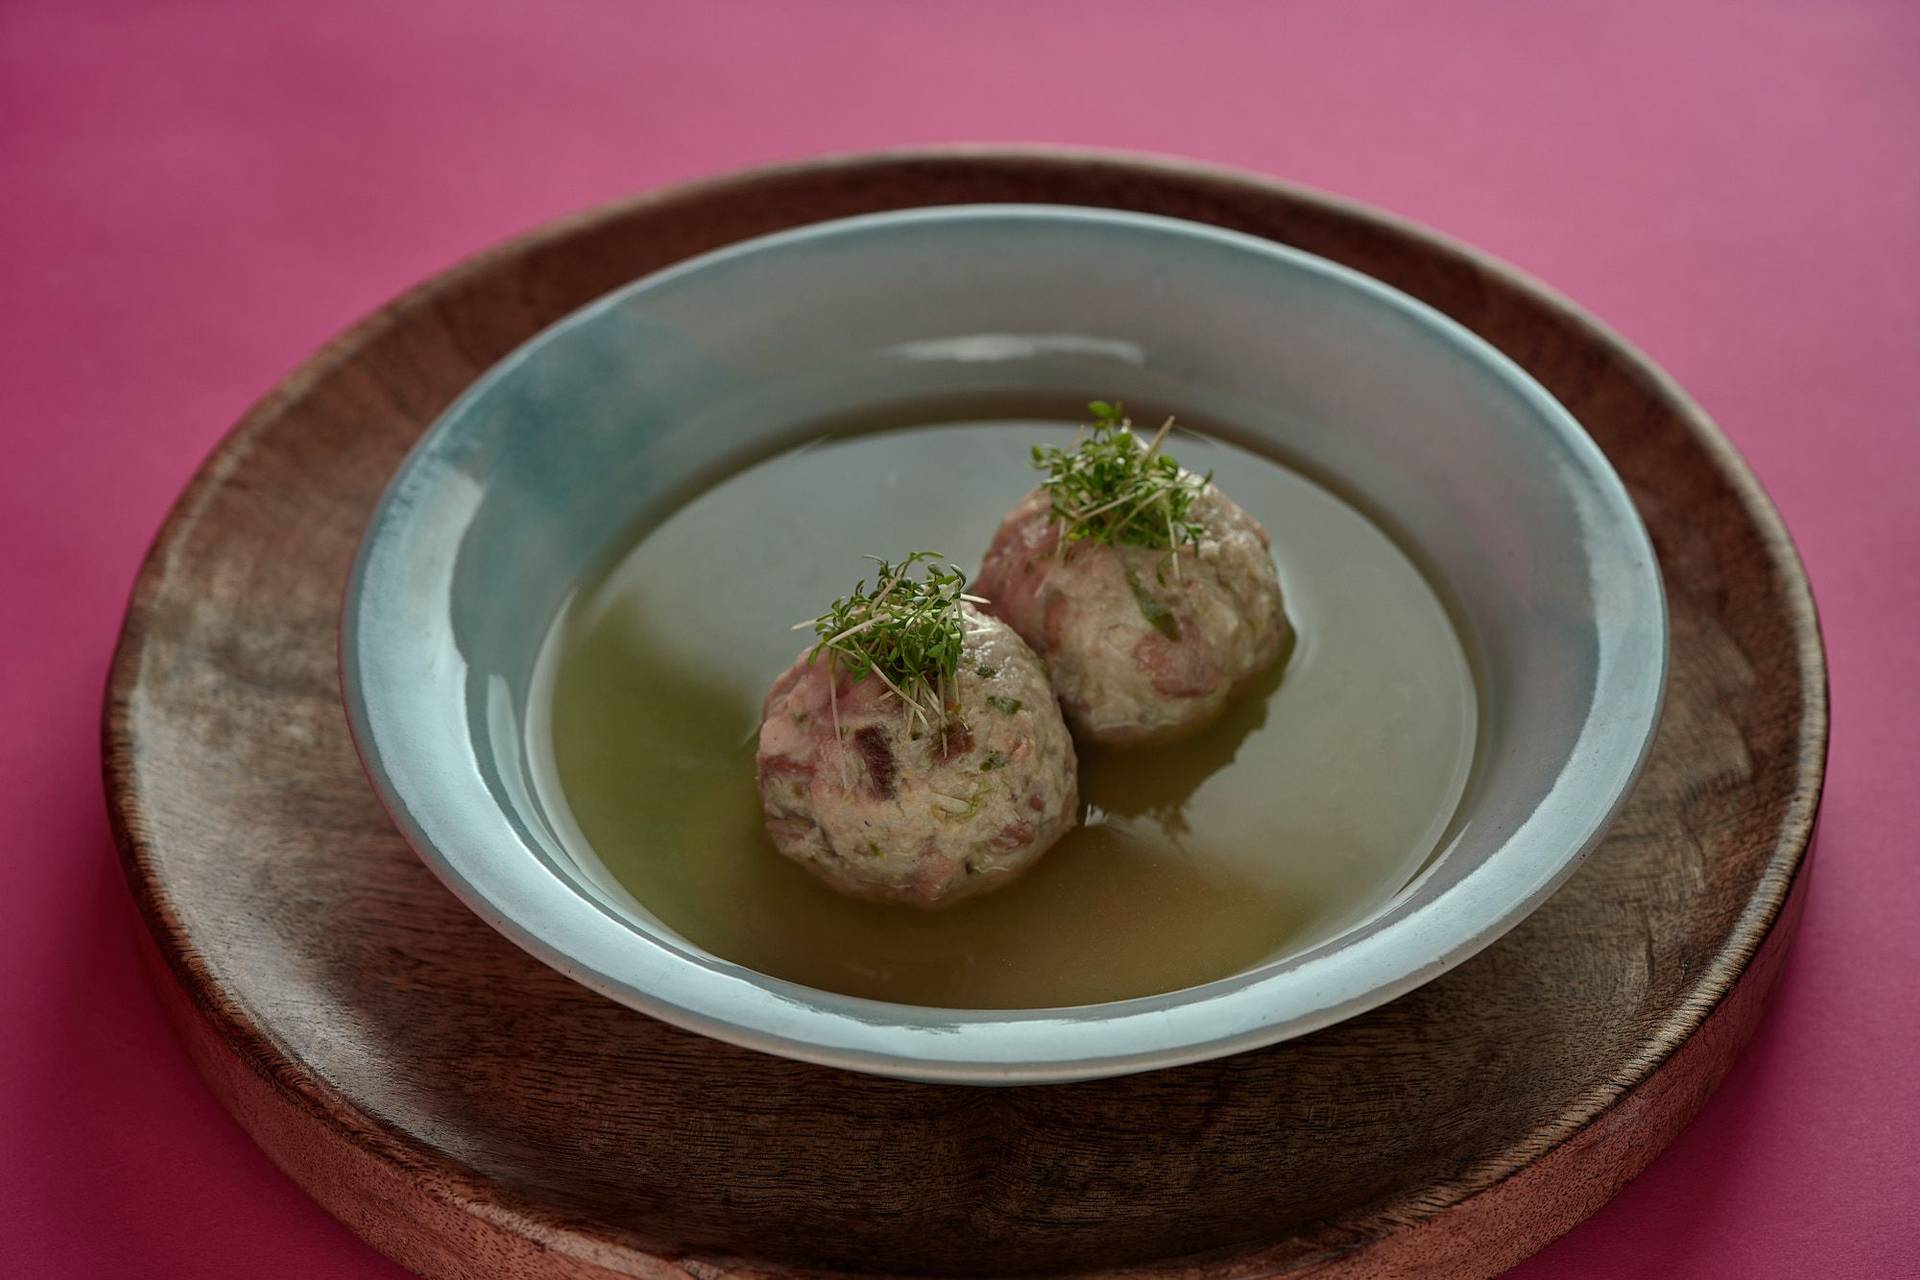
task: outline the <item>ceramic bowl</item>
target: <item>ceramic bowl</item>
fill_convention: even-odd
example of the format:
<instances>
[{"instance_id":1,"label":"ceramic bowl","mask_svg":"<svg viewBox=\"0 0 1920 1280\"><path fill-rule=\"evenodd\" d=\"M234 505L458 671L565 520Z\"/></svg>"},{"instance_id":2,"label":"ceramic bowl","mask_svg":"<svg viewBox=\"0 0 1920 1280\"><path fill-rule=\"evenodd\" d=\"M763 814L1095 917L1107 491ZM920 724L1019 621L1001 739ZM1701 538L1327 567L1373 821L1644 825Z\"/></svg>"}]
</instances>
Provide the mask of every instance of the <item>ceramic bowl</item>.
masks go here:
<instances>
[{"instance_id":1,"label":"ceramic bowl","mask_svg":"<svg viewBox=\"0 0 1920 1280\"><path fill-rule=\"evenodd\" d=\"M1169 1066L1294 1037L1384 1002L1485 948L1552 892L1599 841L1641 766L1657 723L1666 667L1666 616L1655 555L1622 484L1575 420L1515 364L1442 314L1359 273L1267 241L1179 220L1080 208L1022 205L911 210L820 224L723 249L633 283L552 326L488 372L425 435L392 482L369 526L345 598L341 662L347 714L369 778L412 847L471 909L534 955L607 996L670 1022L772 1053L911 1079L987 1083L1061 1081ZM970 1011L871 1002L777 980L702 952L626 897L534 794L525 728L535 657L570 590L637 518L805 434L808 425L888 403L993 394L1084 401L1090 388L1235 427L1235 442L1271 452L1358 501L1432 576L1455 610L1482 689L1476 771L1450 836L1423 872L1384 907L1338 937L1218 981L1158 996L1070 1008Z\"/></svg>"}]
</instances>

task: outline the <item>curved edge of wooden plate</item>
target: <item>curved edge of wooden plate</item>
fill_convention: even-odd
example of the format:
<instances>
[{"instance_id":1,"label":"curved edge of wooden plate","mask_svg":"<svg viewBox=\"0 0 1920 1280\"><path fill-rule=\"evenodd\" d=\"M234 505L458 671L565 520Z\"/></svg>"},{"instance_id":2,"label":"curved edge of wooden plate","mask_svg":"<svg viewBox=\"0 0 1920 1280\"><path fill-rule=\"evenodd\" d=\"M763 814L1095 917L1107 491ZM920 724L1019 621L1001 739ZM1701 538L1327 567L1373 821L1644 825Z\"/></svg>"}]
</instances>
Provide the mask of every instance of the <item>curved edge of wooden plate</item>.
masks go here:
<instances>
[{"instance_id":1,"label":"curved edge of wooden plate","mask_svg":"<svg viewBox=\"0 0 1920 1280\"><path fill-rule=\"evenodd\" d=\"M710 1280L821 1275L744 1259L648 1251L582 1222L568 1221L418 1146L345 1102L307 1074L213 982L151 869L132 762L128 712L137 696L148 622L174 556L194 529L206 500L244 461L257 435L306 391L419 308L430 308L454 286L651 208L694 205L797 177L875 177L894 170L950 170L962 180L970 167L1006 165L1151 178L1242 198L1292 202L1405 239L1500 287L1612 351L1651 397L1664 402L1713 461L1765 543L1790 623L1804 711L1798 727L1794 795L1758 887L1728 945L1707 964L1683 1015L1660 1027L1627 1078L1616 1079L1558 1122L1445 1185L1322 1226L1311 1273L1326 1276L1486 1276L1515 1264L1589 1216L1646 1166L1700 1110L1756 1029L1801 915L1829 736L1826 668L1816 608L1801 563L1779 515L1730 442L1680 388L1632 345L1532 277L1458 242L1371 207L1258 175L1155 155L1041 146L968 145L821 157L680 185L566 218L496 246L413 288L321 349L250 410L203 464L162 525L137 577L107 683L102 726L103 772L114 836L142 923L144 951L164 1006L197 1069L242 1127L295 1182L376 1249L426 1276L683 1277ZM1160 1263L1115 1274L1225 1278L1297 1272L1298 1242Z\"/></svg>"}]
</instances>

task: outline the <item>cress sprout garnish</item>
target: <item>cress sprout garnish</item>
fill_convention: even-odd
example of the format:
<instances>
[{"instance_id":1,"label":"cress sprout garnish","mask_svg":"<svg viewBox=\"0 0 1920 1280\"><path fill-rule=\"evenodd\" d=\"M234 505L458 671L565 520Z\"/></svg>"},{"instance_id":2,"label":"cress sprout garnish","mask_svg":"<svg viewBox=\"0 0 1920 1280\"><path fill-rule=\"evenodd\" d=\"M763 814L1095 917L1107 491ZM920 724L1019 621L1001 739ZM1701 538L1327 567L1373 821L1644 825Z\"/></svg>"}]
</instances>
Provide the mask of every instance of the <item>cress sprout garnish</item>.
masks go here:
<instances>
[{"instance_id":1,"label":"cress sprout garnish","mask_svg":"<svg viewBox=\"0 0 1920 1280\"><path fill-rule=\"evenodd\" d=\"M1198 545L1206 527L1192 516L1192 506L1211 482L1211 473L1201 477L1184 471L1161 447L1175 423L1171 416L1148 443L1136 436L1120 402L1092 401L1089 406L1093 419L1070 450L1038 445L1032 451L1033 466L1047 474L1041 485L1049 492L1052 520L1061 525L1060 544L1062 555L1075 543L1167 549L1176 553L1182 544Z\"/></svg>"},{"instance_id":2,"label":"cress sprout garnish","mask_svg":"<svg viewBox=\"0 0 1920 1280\"><path fill-rule=\"evenodd\" d=\"M820 616L797 625L795 629L812 629L819 639L807 656L810 662L826 654L835 667L857 681L873 675L906 704L910 717L929 729L945 721L947 710L957 702L955 684L965 642L962 602L985 603L980 597L965 594L966 575L950 564L940 566L940 552L915 551L897 564L869 555L878 567L872 591L864 579Z\"/></svg>"}]
</instances>

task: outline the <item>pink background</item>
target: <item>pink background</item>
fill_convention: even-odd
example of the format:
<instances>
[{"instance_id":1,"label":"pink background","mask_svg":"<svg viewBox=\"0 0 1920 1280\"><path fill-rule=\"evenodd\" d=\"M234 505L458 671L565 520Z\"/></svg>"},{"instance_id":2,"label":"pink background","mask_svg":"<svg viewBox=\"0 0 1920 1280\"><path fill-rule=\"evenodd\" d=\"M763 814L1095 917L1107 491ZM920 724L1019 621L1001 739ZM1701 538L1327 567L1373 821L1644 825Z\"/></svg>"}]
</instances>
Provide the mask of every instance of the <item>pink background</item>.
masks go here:
<instances>
[{"instance_id":1,"label":"pink background","mask_svg":"<svg viewBox=\"0 0 1920 1280\"><path fill-rule=\"evenodd\" d=\"M0 1101L0 1275L386 1278L402 1274L308 1201L259 1154L198 1083L143 985L97 783L95 729L102 676L131 575L166 506L230 422L320 342L409 284L502 237L598 202L694 175L824 151L939 140L1058 140L1178 152L1273 173L1369 201L1466 239L1546 279L1623 331L1687 385L1741 447L1782 508L1809 565L1830 641L1835 729L1820 851L1802 933L1759 1038L1693 1127L1610 1206L1520 1270L1526 1277L1919 1275L1920 871L1913 858L1920 734L1915 675L1920 585L1920 4L1147 4L1143 3L571 5L430 3L75 4L4 1L0 13L0 630Z\"/></svg>"}]
</instances>

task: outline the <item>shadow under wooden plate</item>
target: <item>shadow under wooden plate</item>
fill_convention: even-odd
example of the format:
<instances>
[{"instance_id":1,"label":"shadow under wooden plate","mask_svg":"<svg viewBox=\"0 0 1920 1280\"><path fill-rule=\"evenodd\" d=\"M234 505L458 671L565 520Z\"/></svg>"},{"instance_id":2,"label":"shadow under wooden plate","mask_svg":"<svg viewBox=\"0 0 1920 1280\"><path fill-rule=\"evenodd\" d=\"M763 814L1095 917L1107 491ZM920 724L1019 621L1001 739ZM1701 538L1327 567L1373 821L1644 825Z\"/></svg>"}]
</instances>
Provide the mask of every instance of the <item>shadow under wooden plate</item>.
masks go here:
<instances>
[{"instance_id":1,"label":"shadow under wooden plate","mask_svg":"<svg viewBox=\"0 0 1920 1280\"><path fill-rule=\"evenodd\" d=\"M1797 922L1826 749L1826 676L1810 593L1777 516L1721 435L1668 379L1571 305L1485 257L1376 212L1256 177L1144 157L1026 149L955 149L821 160L673 189L570 220L495 249L419 287L318 353L239 424L179 501L139 578L111 676L103 741L109 804L163 998L198 1067L247 1131L307 1191L381 1250L429 1277L782 1276L837 1269L968 1274L1077 1271L1229 1277L1279 1274L1485 1276L1511 1265L1594 1210L1651 1160L1694 1114L1751 1035ZM1206 1064L1090 1084L992 1090L917 1085L799 1064L704 1040L597 997L522 953L459 905L401 842L363 779L338 704L335 619L348 562L373 501L415 437L481 371L547 323L630 279L707 248L801 223L880 209L971 201L1039 201L1119 207L1212 222L1292 244L1371 273L1449 313L1530 369L1587 426L1625 479L1657 542L1672 607L1672 673L1666 716L1647 771L1606 843L1547 905L1479 957L1391 1004L1307 1038Z\"/></svg>"}]
</instances>

